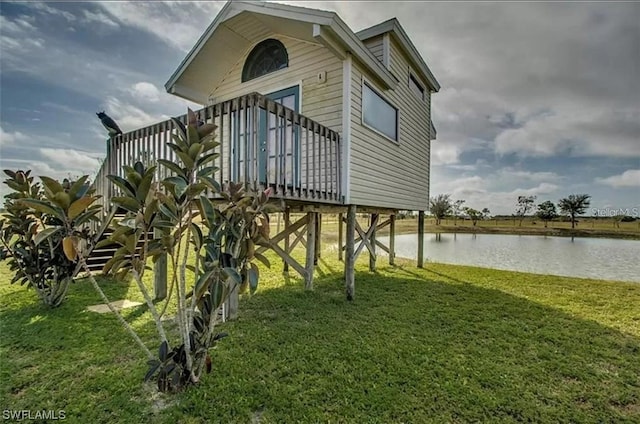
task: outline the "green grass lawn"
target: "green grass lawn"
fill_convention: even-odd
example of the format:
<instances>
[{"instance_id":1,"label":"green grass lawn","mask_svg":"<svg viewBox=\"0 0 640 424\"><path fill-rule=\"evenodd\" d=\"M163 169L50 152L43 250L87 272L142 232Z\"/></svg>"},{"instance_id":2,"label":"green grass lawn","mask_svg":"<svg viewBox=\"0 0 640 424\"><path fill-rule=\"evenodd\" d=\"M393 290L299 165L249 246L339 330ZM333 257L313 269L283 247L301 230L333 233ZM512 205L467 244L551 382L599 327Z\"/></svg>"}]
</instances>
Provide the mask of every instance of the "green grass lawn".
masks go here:
<instances>
[{"instance_id":1,"label":"green grass lawn","mask_svg":"<svg viewBox=\"0 0 640 424\"><path fill-rule=\"evenodd\" d=\"M47 310L38 304L34 293L8 284L8 270L0 263L0 359L0 409L65 410L68 423L180 423L408 422L640 422L640 285L528 274L428 263L423 271L406 261L390 268L380 259L378 273L368 273L366 254L358 261L355 302L345 302L341 264L326 251L318 268L314 292L305 292L298 278L284 279L279 262L263 274L258 293L241 301L239 320L223 325L230 334L213 352L214 374L206 376L200 386L174 396L159 396L152 387L141 384L146 368L145 358L112 316L85 312L85 306L101 302L86 280L73 285L67 301L57 310ZM151 346L158 344L149 315L143 307L124 313ZM102 279L101 283L111 298L140 299L134 286Z\"/></svg>"}]
</instances>

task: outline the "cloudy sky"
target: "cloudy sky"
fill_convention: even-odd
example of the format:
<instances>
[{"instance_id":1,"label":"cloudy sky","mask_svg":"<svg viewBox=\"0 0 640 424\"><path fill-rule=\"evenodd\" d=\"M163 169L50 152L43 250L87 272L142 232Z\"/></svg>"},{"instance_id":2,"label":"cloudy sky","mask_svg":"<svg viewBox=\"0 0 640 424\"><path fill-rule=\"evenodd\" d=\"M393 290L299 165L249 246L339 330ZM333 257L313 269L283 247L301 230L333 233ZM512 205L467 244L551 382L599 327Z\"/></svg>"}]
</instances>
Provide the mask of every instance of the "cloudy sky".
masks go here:
<instances>
[{"instance_id":1,"label":"cloudy sky","mask_svg":"<svg viewBox=\"0 0 640 424\"><path fill-rule=\"evenodd\" d=\"M433 118L439 136L432 149L432 195L447 193L477 209L487 207L494 213L511 214L518 195L536 195L539 201L554 200L573 193L591 193L593 208L626 209L640 206L640 3L507 3L337 2L288 2L337 12L354 32L396 16L442 85L441 91L433 96ZM0 4L0 166L4 169L31 168L38 175L63 177L95 172L105 154L105 132L94 112L104 110L126 131L184 112L187 103L164 92L163 85L224 4L220 2L197 3L119 2L64 3L4 2Z\"/></svg>"}]
</instances>

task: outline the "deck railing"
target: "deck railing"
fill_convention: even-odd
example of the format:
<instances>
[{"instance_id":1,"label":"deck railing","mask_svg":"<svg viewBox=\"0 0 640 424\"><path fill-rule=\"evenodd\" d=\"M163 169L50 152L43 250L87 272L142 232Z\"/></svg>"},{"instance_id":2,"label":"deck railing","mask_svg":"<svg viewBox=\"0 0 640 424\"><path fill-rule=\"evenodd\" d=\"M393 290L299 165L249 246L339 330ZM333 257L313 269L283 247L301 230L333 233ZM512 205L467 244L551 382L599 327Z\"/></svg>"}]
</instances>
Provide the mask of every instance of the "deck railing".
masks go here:
<instances>
[{"instance_id":1,"label":"deck railing","mask_svg":"<svg viewBox=\"0 0 640 424\"><path fill-rule=\"evenodd\" d=\"M273 197L296 200L305 202L338 204L342 202L341 183L341 145L338 133L260 94L254 93L206 107L196 112L200 121L216 124L215 137L221 143L217 148L218 156L215 165L219 168L214 177L221 185L230 182L242 182L248 189L259 190L273 187ZM106 177L111 174L123 176L123 165L133 165L137 160L149 165L162 158L178 163L176 155L167 145L176 129L173 120L167 120L139 129L125 133L110 140L107 149L107 156L94 181L97 193L103 196L101 200L105 211L109 210L110 200L116 194L116 189ZM163 178L169 175L167 170L160 166L158 170L158 177ZM186 114L177 118L186 123Z\"/></svg>"}]
</instances>

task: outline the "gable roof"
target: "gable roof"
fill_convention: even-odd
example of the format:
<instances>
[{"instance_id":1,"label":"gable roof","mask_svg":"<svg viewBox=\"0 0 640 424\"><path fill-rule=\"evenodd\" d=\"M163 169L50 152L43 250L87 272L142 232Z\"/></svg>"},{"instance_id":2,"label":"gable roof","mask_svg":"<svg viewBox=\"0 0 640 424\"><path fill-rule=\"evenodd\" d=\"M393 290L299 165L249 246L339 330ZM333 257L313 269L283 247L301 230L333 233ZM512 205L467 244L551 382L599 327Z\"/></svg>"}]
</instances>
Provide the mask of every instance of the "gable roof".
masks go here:
<instances>
[{"instance_id":1,"label":"gable roof","mask_svg":"<svg viewBox=\"0 0 640 424\"><path fill-rule=\"evenodd\" d=\"M386 88L394 88L399 81L377 59L336 13L332 12L282 4L253 1L228 1L164 86L168 92L201 103L206 103L207 93L202 92L194 80L205 78L212 79L208 83L215 84L214 78L216 61L221 63L220 70L225 63L225 57L214 60L203 58L215 51L219 54L225 48L228 56L226 64L232 61L233 56L239 58L251 45L250 41L224 27L226 22L243 13L250 13L267 23L278 21L277 32L287 35L287 31L295 32L297 37L301 36L322 44L339 57L344 59L349 52ZM223 35L236 44L232 46L215 46L217 37L222 39ZM291 24L295 22L305 25L280 25L282 19ZM207 51L206 56L200 53ZM207 73L201 70L207 68ZM193 69L200 70L199 74Z\"/></svg>"},{"instance_id":2,"label":"gable roof","mask_svg":"<svg viewBox=\"0 0 640 424\"><path fill-rule=\"evenodd\" d=\"M440 90L440 85L420 54L396 18L393 18L373 26L360 31L356 35L363 41L387 33L393 34L401 46L412 62L417 71L421 74L422 78L428 82L432 91L436 92Z\"/></svg>"}]
</instances>

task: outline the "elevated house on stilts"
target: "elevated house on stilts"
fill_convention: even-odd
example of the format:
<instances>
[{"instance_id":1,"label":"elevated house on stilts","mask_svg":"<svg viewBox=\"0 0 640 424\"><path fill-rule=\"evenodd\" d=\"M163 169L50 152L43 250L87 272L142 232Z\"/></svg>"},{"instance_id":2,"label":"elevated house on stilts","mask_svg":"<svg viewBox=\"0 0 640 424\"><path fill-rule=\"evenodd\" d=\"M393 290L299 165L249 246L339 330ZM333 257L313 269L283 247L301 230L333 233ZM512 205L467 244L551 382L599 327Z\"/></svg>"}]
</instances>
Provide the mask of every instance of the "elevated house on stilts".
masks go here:
<instances>
[{"instance_id":1,"label":"elevated house on stilts","mask_svg":"<svg viewBox=\"0 0 640 424\"><path fill-rule=\"evenodd\" d=\"M431 120L431 94L439 90L439 84L397 20L392 19L354 34L336 13L286 5L258 2L228 2L165 85L169 93L203 105L198 112L200 120L217 124L216 137L220 143L217 179L220 183L241 182L254 189L273 188L272 202L284 212L285 229L271 239L272 249L292 268L302 275L308 288L312 287L315 262L319 253L319 233L323 214L339 214L340 257L344 260L347 299L354 298L354 261L365 248L370 252L370 269L375 269L377 250L388 252L390 263L394 260L395 216L399 210L419 211L419 241L418 266L422 266L422 237L429 196L430 144L436 135ZM96 179L96 186L107 206L114 193L105 175L122 173L121 166L138 160L175 159L166 145L174 126L169 120L117 136L110 141L106 160ZM306 241L306 263L300 264L290 255L292 247L303 237ZM390 225L390 244L386 246L376 239L376 230ZM370 228L361 228L355 214L370 214ZM290 213L305 214L295 222L290 222Z\"/></svg>"}]
</instances>

